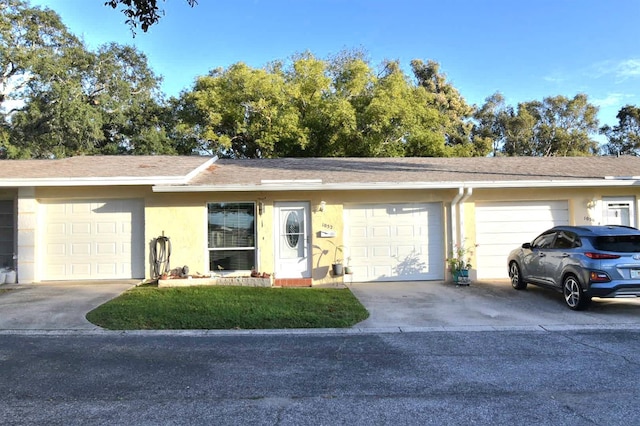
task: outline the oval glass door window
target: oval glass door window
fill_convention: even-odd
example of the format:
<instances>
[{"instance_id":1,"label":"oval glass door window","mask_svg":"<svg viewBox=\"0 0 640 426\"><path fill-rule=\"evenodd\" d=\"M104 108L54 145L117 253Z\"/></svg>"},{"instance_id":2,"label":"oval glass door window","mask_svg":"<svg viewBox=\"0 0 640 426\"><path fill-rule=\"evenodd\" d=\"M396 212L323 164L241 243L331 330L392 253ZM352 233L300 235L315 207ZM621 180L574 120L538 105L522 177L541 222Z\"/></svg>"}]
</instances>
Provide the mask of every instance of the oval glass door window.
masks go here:
<instances>
[{"instance_id":1,"label":"oval glass door window","mask_svg":"<svg viewBox=\"0 0 640 426\"><path fill-rule=\"evenodd\" d=\"M286 240L289 247L293 248L297 247L300 238L300 234L301 224L297 212L291 212L288 213L286 220Z\"/></svg>"}]
</instances>

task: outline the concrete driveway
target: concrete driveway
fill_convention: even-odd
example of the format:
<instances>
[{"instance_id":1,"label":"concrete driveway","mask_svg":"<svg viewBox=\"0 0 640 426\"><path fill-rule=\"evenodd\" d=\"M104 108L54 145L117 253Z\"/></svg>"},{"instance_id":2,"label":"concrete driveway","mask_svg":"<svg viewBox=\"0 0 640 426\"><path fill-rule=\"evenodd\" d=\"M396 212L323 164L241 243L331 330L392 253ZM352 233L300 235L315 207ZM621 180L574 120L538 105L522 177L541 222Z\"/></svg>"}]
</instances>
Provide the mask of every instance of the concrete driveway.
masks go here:
<instances>
[{"instance_id":1,"label":"concrete driveway","mask_svg":"<svg viewBox=\"0 0 640 426\"><path fill-rule=\"evenodd\" d=\"M597 327L640 327L640 299L594 299L589 310L584 312L573 312L566 307L561 294L529 285L526 291L514 291L507 280L495 282L479 282L467 287L458 287L452 283L429 282L356 283L347 285L370 313L370 317L353 328L372 331L378 329L410 331L416 329L445 329L478 330L520 327L532 327L557 328L582 326ZM110 281L106 282L63 282L29 285L0 285L0 330L92 330L101 329L86 320L86 313L136 285L139 281Z\"/></svg>"},{"instance_id":2,"label":"concrete driveway","mask_svg":"<svg viewBox=\"0 0 640 426\"><path fill-rule=\"evenodd\" d=\"M464 330L479 329L495 329L527 326L559 329L565 327L586 326L609 327L640 327L640 299L593 299L589 310L580 312L572 311L566 306L560 293L530 285L523 291L515 291L508 280L491 282L477 282L467 286L457 286L452 283L432 282L353 283L347 285L370 313L370 317L355 326L368 329L396 327L408 330L412 328L459 328Z\"/></svg>"},{"instance_id":3,"label":"concrete driveway","mask_svg":"<svg viewBox=\"0 0 640 426\"><path fill-rule=\"evenodd\" d=\"M57 282L29 285L20 284L12 285L0 285L0 330L86 330L101 329L86 320L85 315L98 306L114 298L123 292L139 283L139 281L128 281Z\"/></svg>"}]
</instances>

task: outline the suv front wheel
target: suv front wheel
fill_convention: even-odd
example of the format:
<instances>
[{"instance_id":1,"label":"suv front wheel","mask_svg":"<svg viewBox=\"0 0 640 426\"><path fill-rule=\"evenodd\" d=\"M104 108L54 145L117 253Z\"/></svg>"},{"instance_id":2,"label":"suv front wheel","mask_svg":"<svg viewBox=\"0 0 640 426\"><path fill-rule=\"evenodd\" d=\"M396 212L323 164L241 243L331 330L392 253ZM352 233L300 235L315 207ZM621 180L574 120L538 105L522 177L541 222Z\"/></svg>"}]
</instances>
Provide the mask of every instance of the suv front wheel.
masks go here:
<instances>
[{"instance_id":1,"label":"suv front wheel","mask_svg":"<svg viewBox=\"0 0 640 426\"><path fill-rule=\"evenodd\" d=\"M515 261L510 263L509 270L509 274L511 281L512 287L517 290L521 290L526 289L527 283L523 279L520 269Z\"/></svg>"},{"instance_id":2,"label":"suv front wheel","mask_svg":"<svg viewBox=\"0 0 640 426\"><path fill-rule=\"evenodd\" d=\"M583 310L587 308L591 301L591 297L583 291L580 284L574 275L569 275L564 279L563 286L563 293L565 301L568 307L573 310Z\"/></svg>"}]
</instances>

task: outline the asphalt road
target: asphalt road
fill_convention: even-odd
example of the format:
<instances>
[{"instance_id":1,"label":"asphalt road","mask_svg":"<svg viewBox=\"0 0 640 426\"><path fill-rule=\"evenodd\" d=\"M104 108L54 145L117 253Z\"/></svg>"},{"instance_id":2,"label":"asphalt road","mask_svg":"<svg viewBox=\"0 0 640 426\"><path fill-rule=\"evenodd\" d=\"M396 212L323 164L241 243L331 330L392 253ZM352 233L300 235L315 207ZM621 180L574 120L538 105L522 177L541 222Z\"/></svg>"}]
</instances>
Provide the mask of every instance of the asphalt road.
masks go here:
<instances>
[{"instance_id":1,"label":"asphalt road","mask_svg":"<svg viewBox=\"0 0 640 426\"><path fill-rule=\"evenodd\" d=\"M94 424L321 425L386 425L444 424L519 425L545 424L562 425L623 425L640 424L640 330L582 330L555 331L529 330L458 332L446 331L411 333L253 333L124 333L112 332L56 333L0 332L0 424L90 425Z\"/></svg>"}]
</instances>

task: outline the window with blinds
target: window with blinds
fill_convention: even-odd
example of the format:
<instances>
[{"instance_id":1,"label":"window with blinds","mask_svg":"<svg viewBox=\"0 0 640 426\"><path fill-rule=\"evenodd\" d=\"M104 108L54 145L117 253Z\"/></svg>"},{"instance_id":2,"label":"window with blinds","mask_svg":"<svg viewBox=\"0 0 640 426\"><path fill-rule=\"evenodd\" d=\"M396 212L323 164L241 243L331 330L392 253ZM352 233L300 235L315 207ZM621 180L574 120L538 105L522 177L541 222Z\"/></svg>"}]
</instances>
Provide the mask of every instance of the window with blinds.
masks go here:
<instances>
[{"instance_id":1,"label":"window with blinds","mask_svg":"<svg viewBox=\"0 0 640 426\"><path fill-rule=\"evenodd\" d=\"M256 265L255 228L255 202L242 202L240 203L208 203L208 244L210 271L215 272L246 270L250 270Z\"/></svg>"}]
</instances>

